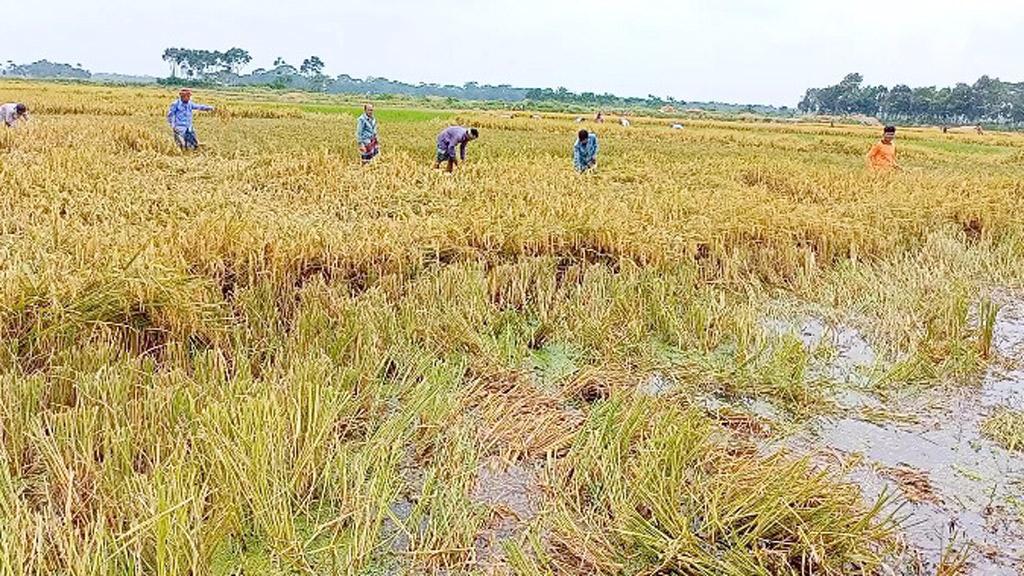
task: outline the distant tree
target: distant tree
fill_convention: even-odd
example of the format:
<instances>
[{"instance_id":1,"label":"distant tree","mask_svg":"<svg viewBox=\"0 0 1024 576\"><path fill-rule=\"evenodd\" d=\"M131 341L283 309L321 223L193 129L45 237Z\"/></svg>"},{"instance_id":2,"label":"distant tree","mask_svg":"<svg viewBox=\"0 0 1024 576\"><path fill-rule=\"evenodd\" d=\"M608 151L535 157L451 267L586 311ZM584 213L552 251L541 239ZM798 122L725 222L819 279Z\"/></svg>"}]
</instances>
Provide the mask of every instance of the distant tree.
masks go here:
<instances>
[{"instance_id":1,"label":"distant tree","mask_svg":"<svg viewBox=\"0 0 1024 576\"><path fill-rule=\"evenodd\" d=\"M180 69L183 64L182 49L176 48L166 48L161 58L170 65L170 77L174 78L177 77Z\"/></svg>"},{"instance_id":2,"label":"distant tree","mask_svg":"<svg viewBox=\"0 0 1024 576\"><path fill-rule=\"evenodd\" d=\"M253 59L247 51L238 47L234 47L221 54L220 63L224 71L228 71L236 74L240 73L242 68L250 63Z\"/></svg>"},{"instance_id":3,"label":"distant tree","mask_svg":"<svg viewBox=\"0 0 1024 576\"><path fill-rule=\"evenodd\" d=\"M798 108L805 113L841 114L856 113L875 115L887 120L923 123L993 123L997 124L1020 123L1024 112L1024 84L1014 84L983 76L972 84L960 83L951 87L911 87L899 84L891 89L881 86L862 86L862 77L858 74L850 74L835 86L808 89Z\"/></svg>"},{"instance_id":4,"label":"distant tree","mask_svg":"<svg viewBox=\"0 0 1024 576\"><path fill-rule=\"evenodd\" d=\"M304 60L299 69L301 74L312 77L313 76L322 75L324 68L324 62L317 56L312 56Z\"/></svg>"},{"instance_id":5,"label":"distant tree","mask_svg":"<svg viewBox=\"0 0 1024 576\"><path fill-rule=\"evenodd\" d=\"M306 77L312 87L319 91L323 91L325 89L328 79L323 73L325 65L321 59L317 56L311 56L303 61L299 70L300 74Z\"/></svg>"},{"instance_id":6,"label":"distant tree","mask_svg":"<svg viewBox=\"0 0 1024 576\"><path fill-rule=\"evenodd\" d=\"M283 66L287 65L286 61L281 57L278 57L274 60L273 65L275 67Z\"/></svg>"},{"instance_id":7,"label":"distant tree","mask_svg":"<svg viewBox=\"0 0 1024 576\"><path fill-rule=\"evenodd\" d=\"M89 79L92 75L89 71L69 64L52 62L44 59L28 64L18 65L9 61L7 68L4 71L5 75L30 78L56 78Z\"/></svg>"},{"instance_id":8,"label":"distant tree","mask_svg":"<svg viewBox=\"0 0 1024 576\"><path fill-rule=\"evenodd\" d=\"M162 58L171 66L171 76L176 77L180 75L190 78L204 78L209 75L212 70L224 67L225 53L214 51L180 48L169 48L164 51Z\"/></svg>"}]
</instances>

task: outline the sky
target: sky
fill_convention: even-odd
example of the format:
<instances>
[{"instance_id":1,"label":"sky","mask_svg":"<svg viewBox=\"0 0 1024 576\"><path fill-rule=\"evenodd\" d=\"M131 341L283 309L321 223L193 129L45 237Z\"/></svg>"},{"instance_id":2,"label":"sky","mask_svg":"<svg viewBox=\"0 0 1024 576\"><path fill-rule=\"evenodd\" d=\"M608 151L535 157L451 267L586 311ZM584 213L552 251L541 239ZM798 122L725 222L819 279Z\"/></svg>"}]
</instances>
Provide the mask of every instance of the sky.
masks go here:
<instances>
[{"instance_id":1,"label":"sky","mask_svg":"<svg viewBox=\"0 0 1024 576\"><path fill-rule=\"evenodd\" d=\"M168 76L169 70L160 57L167 46L224 50L236 46L249 50L254 59L251 67L269 67L278 56L297 66L306 57L317 54L326 64L326 74L382 77L409 82L510 84L523 87L565 87L574 91L609 92L626 96L671 96L681 100L796 105L806 88L833 84L850 72L861 72L868 84L950 85L988 75L1010 81L1024 81L1024 0L381 0L358 2L347 0L204 0L198 1L84 0L0 0L0 10L17 9L23 16L0 18L0 60L24 63L41 59L82 65L92 71Z\"/></svg>"}]
</instances>

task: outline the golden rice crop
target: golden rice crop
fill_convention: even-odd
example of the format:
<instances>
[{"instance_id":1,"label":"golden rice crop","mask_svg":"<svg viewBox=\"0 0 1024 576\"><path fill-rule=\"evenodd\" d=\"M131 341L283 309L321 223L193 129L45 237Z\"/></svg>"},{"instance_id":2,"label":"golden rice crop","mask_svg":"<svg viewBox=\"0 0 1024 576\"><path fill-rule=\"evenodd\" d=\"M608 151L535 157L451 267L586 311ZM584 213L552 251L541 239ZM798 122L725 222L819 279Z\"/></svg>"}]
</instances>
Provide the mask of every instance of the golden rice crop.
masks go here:
<instances>
[{"instance_id":1,"label":"golden rice crop","mask_svg":"<svg viewBox=\"0 0 1024 576\"><path fill-rule=\"evenodd\" d=\"M832 473L783 456L759 454L700 408L704 395L771 399L798 415L826 409L829 383L808 375L809 351L760 329L764 309L786 299L823 307L869 334L892 363L883 377L891 386L975 375L987 358L984 336L970 321L970 307L991 287L1024 287L1024 165L1024 138L1016 135L959 136L910 129L900 140L901 160L916 170L889 176L866 173L862 157L877 134L868 129L695 120L679 132L665 120L639 119L630 127L594 125L603 145L598 171L580 177L571 168L572 119L473 112L382 124L383 156L361 167L353 140L354 118L347 113L311 113L266 93L195 92L223 112L196 118L203 150L189 155L174 148L164 118L172 90L2 82L0 92L31 106L32 123L0 133L0 574L369 573L392 570L545 574L817 574L874 573L894 552L893 520ZM481 501L481 467L495 460L534 479L530 507ZM482 139L469 145L470 160L451 176L432 171L434 136L453 121L481 126ZM655 398L643 390L653 374L673 380L672 392Z\"/></svg>"}]
</instances>

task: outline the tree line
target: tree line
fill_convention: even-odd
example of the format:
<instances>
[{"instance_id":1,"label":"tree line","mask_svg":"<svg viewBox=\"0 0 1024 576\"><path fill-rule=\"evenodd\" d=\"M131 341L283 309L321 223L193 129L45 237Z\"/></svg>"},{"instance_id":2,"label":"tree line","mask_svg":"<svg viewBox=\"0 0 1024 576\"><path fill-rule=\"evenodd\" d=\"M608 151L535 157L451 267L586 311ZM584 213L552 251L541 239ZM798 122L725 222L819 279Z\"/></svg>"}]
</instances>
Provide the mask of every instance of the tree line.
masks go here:
<instances>
[{"instance_id":1,"label":"tree line","mask_svg":"<svg viewBox=\"0 0 1024 576\"><path fill-rule=\"evenodd\" d=\"M705 110L767 114L789 114L794 112L785 107L737 105L718 103L689 103L669 97L663 98L653 95L643 97L621 97L609 93L573 92L565 88L518 88L507 84L491 85L468 82L460 86L431 83L412 84L380 77L354 78L346 74L331 77L324 74L325 64L319 56L311 56L295 67L281 58L274 59L272 68L258 68L247 74L240 74L241 69L252 61L247 51L235 47L225 52L179 48L167 48L162 58L171 65L171 76L163 83L173 83L179 80L199 81L232 86L265 86L336 93L379 95L401 95L417 97L436 97L460 100L494 101L512 103L538 102L551 103L579 108L597 108L618 109L637 108L660 109L688 106Z\"/></svg>"},{"instance_id":2,"label":"tree line","mask_svg":"<svg viewBox=\"0 0 1024 576\"><path fill-rule=\"evenodd\" d=\"M251 62L252 58L247 50L234 47L225 51L179 48L167 48L161 58L170 65L171 77L204 78L216 72L227 72L239 74L242 68Z\"/></svg>"},{"instance_id":3,"label":"tree line","mask_svg":"<svg viewBox=\"0 0 1024 576\"><path fill-rule=\"evenodd\" d=\"M43 61L20 65L8 60L0 69L0 75L16 77L140 81L180 84L184 83L232 86L254 86L344 94L444 98L454 102L458 100L502 102L514 107L545 106L576 111L599 109L626 109L641 108L674 112L683 108L736 114L743 113L777 116L792 116L798 111L805 114L860 115L875 117L889 122L945 124L989 124L1015 128L1024 127L1024 83L1015 84L984 76L971 85L963 83L944 88L898 85L893 87L865 85L861 74L849 74L835 86L808 89L796 110L783 107L702 102L687 102L669 97L623 97L608 93L574 92L564 88L519 88L507 84L493 85L468 82L460 86L431 83L413 84L381 77L357 78L344 74L333 77L326 75L324 59L314 55L293 66L280 57L274 60L272 67L243 72L254 60L247 50L235 47L224 51L183 48L167 48L161 58L170 66L170 76L164 79L94 75L80 66Z\"/></svg>"},{"instance_id":4,"label":"tree line","mask_svg":"<svg viewBox=\"0 0 1024 576\"><path fill-rule=\"evenodd\" d=\"M4 65L0 66L0 75L4 76L37 78L85 79L89 79L93 76L89 71L82 68L80 64L72 65L68 64L51 62L47 60L41 60L28 64L17 64L9 59Z\"/></svg>"},{"instance_id":5,"label":"tree line","mask_svg":"<svg viewBox=\"0 0 1024 576\"><path fill-rule=\"evenodd\" d=\"M797 108L804 113L832 115L866 115L893 122L944 124L991 124L1009 126L1024 126L1024 83L1011 83L983 76L973 84L959 83L952 87L911 87L901 84L893 87L864 85L861 74L851 73L836 85L808 90Z\"/></svg>"}]
</instances>

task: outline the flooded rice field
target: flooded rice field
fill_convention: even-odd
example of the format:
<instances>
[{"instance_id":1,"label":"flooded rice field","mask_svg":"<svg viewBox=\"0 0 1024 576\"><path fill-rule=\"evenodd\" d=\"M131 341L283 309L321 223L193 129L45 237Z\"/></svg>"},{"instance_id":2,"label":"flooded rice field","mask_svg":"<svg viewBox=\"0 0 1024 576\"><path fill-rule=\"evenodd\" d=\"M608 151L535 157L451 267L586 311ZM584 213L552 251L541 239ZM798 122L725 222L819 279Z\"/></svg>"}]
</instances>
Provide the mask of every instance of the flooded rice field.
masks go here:
<instances>
[{"instance_id":1,"label":"flooded rice field","mask_svg":"<svg viewBox=\"0 0 1024 576\"><path fill-rule=\"evenodd\" d=\"M834 347L837 353L824 370L841 386L836 394L837 412L802 423L793 433L767 441L761 448L767 451L782 450L809 457L823 468L840 471L846 479L860 486L868 503L882 498L900 523L907 555L893 562L892 574L934 573L942 562L961 557L967 574L1012 576L1024 572L1024 454L1009 452L982 434L982 424L996 407L1024 408L1024 300L1004 298L995 322L992 364L977 386L941 386L931 389L898 391L873 389L867 374L879 359L866 340L852 327L831 327L812 316L788 323L774 320L765 324L769 332L794 334L810 349L826 343ZM761 418L772 416L761 407L751 411Z\"/></svg>"}]
</instances>

